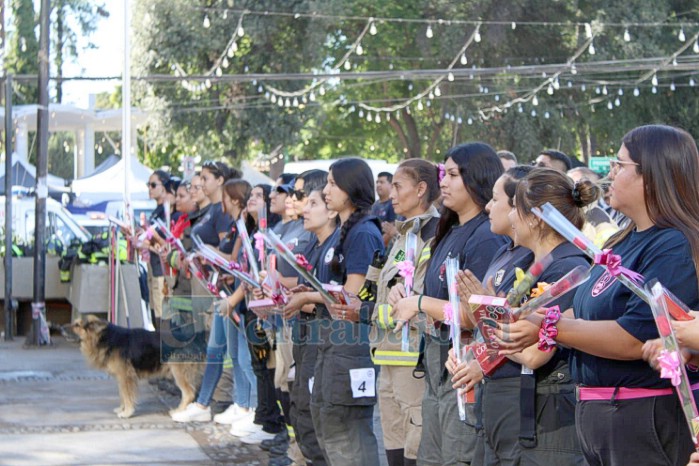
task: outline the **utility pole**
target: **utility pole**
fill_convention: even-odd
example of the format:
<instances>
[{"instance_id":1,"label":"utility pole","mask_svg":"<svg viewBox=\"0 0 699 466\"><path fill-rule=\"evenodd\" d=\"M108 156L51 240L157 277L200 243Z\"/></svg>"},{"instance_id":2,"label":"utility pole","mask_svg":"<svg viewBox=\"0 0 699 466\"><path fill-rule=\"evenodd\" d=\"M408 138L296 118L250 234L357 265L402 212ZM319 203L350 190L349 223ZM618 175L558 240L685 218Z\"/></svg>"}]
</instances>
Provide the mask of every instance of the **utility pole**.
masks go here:
<instances>
[{"instance_id":1,"label":"utility pole","mask_svg":"<svg viewBox=\"0 0 699 466\"><path fill-rule=\"evenodd\" d=\"M5 336L5 341L9 341L13 339L14 326L14 311L12 296L12 194L12 148L13 126L12 103L12 75L6 75L4 96L5 100L5 202L5 223L4 227L5 235L5 255L4 259L5 279L4 288Z\"/></svg>"},{"instance_id":2,"label":"utility pole","mask_svg":"<svg viewBox=\"0 0 699 466\"><path fill-rule=\"evenodd\" d=\"M33 332L31 345L49 344L48 328L42 330L42 322L45 322L45 307L46 227L47 216L46 201L48 194L47 176L48 172L48 126L49 122L48 115L49 94L48 90L49 60L49 30L50 0L41 0L40 21L40 44L38 56L39 66L38 82L39 102L37 116L37 161L35 225L34 286L34 293L32 305Z\"/></svg>"}]
</instances>

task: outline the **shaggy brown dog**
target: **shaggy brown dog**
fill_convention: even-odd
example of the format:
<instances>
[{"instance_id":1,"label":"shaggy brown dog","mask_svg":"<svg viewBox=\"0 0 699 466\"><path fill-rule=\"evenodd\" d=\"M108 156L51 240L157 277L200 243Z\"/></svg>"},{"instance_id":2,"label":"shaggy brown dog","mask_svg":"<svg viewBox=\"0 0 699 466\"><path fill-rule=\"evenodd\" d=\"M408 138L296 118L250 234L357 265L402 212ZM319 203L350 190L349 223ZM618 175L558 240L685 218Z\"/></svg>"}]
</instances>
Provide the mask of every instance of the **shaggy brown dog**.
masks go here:
<instances>
[{"instance_id":1,"label":"shaggy brown dog","mask_svg":"<svg viewBox=\"0 0 699 466\"><path fill-rule=\"evenodd\" d=\"M89 314L84 320L78 319L72 324L72 330L79 336L81 351L91 365L108 373L117 379L121 404L115 411L120 418L128 418L134 413L138 390L138 379L172 374L182 396L180 404L173 412L182 410L195 399L195 389L193 383L197 370L196 363L163 363L161 359L160 332L152 332L142 329L132 329L116 326Z\"/></svg>"}]
</instances>

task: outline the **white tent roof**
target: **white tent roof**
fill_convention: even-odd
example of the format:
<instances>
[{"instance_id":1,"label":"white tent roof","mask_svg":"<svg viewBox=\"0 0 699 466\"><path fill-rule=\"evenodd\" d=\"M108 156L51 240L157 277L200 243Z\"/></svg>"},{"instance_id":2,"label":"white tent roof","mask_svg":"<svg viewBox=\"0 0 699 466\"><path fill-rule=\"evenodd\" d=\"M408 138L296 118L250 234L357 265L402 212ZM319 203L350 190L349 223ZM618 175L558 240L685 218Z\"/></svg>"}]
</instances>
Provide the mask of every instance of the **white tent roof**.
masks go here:
<instances>
[{"instance_id":1,"label":"white tent roof","mask_svg":"<svg viewBox=\"0 0 699 466\"><path fill-rule=\"evenodd\" d=\"M332 163L333 163L339 159L330 159L326 160L309 160L305 161L289 162L284 165L284 173L291 173L300 174L305 171L313 169L319 169L327 171ZM394 173L398 165L389 163L383 160L368 159L364 159L371 169L375 180L379 172L385 172Z\"/></svg>"},{"instance_id":2,"label":"white tent roof","mask_svg":"<svg viewBox=\"0 0 699 466\"><path fill-rule=\"evenodd\" d=\"M104 171L93 176L74 180L72 184L72 189L80 203L88 205L110 200L119 200L123 198L124 184L124 160L122 159L116 164ZM131 156L131 172L128 176L131 196L132 200L148 199L148 192L146 184L154 170L140 163L135 156Z\"/></svg>"},{"instance_id":3,"label":"white tent roof","mask_svg":"<svg viewBox=\"0 0 699 466\"><path fill-rule=\"evenodd\" d=\"M36 180L36 167L27 161L17 157L13 154L12 160L13 172L16 172L18 176L26 175L26 179L19 179L13 180L13 185L29 187L34 187ZM66 183L64 179L49 173L47 176L47 184L50 189L64 191ZM4 178L5 172L5 165L3 162L0 166L0 178ZM21 166L24 170L20 170Z\"/></svg>"},{"instance_id":4,"label":"white tent roof","mask_svg":"<svg viewBox=\"0 0 699 466\"><path fill-rule=\"evenodd\" d=\"M260 184L265 184L274 185L276 181L253 168L248 161L243 161L241 165L241 169L243 173L243 179L249 182L253 186Z\"/></svg>"}]
</instances>

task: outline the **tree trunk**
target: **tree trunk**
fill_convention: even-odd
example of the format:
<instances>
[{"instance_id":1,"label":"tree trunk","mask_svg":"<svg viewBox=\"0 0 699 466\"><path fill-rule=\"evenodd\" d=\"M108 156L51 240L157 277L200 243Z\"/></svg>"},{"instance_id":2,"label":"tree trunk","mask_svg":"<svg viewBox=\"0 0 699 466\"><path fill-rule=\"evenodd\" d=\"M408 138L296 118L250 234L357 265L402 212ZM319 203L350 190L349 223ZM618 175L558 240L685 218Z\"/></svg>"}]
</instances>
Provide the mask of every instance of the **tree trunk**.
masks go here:
<instances>
[{"instance_id":1,"label":"tree trunk","mask_svg":"<svg viewBox=\"0 0 699 466\"><path fill-rule=\"evenodd\" d=\"M410 153L410 144L404 131L398 120L392 118L387 121L391 127L396 133L404 149L404 154Z\"/></svg>"},{"instance_id":2,"label":"tree trunk","mask_svg":"<svg viewBox=\"0 0 699 466\"><path fill-rule=\"evenodd\" d=\"M421 143L417 126L413 117L404 109L401 110L402 117L406 123L407 137L409 141L409 149L406 158L421 158Z\"/></svg>"}]
</instances>

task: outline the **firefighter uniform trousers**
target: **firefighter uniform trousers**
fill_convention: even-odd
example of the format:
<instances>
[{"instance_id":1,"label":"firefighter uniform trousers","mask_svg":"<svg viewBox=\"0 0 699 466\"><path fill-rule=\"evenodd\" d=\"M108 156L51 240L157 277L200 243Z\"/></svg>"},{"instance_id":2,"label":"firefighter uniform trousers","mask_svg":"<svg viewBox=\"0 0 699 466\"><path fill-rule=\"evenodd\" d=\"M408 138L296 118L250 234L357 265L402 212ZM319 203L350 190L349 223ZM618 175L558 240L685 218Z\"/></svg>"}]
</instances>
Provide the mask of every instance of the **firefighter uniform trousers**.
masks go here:
<instances>
[{"instance_id":1,"label":"firefighter uniform trousers","mask_svg":"<svg viewBox=\"0 0 699 466\"><path fill-rule=\"evenodd\" d=\"M376 400L376 369L370 357L369 340L369 326L341 320L332 320L326 310L322 312L320 326L320 341L312 386L311 403L312 416L317 439L328 463L333 465L352 466L378 465L379 461L377 441L373 429L373 413Z\"/></svg>"}]
</instances>

